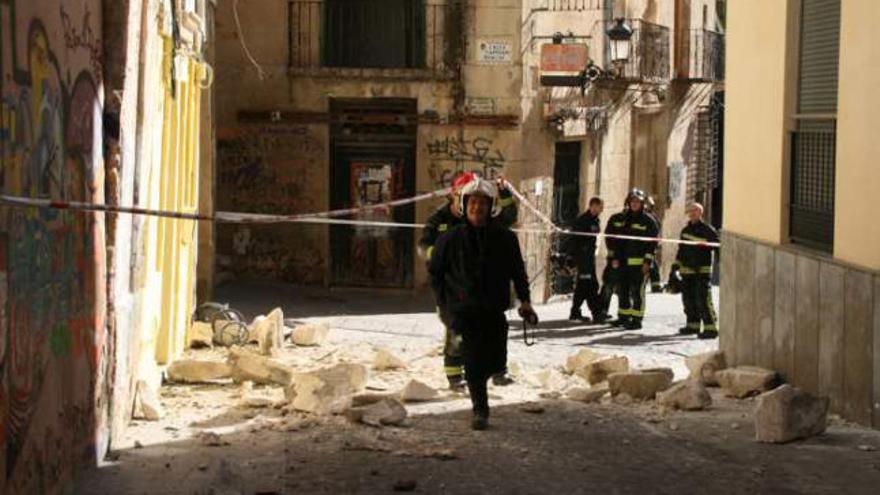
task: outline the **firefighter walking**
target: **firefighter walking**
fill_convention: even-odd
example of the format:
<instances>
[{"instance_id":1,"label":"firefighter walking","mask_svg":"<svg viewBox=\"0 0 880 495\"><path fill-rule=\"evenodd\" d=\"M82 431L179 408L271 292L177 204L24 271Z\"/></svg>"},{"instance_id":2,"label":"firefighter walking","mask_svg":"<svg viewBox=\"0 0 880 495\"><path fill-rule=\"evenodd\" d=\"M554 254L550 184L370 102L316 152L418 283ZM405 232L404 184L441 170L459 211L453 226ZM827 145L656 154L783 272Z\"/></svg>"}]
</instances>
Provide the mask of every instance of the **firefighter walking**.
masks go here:
<instances>
[{"instance_id":1,"label":"firefighter walking","mask_svg":"<svg viewBox=\"0 0 880 495\"><path fill-rule=\"evenodd\" d=\"M627 198L628 209L624 215L623 225L613 230L624 236L646 239L618 239L615 243L613 265L619 269L620 279L618 287L619 309L619 317L616 323L628 330L637 330L642 328L642 321L645 315L645 290L655 253L659 228L655 220L644 211L646 196L640 189L633 189Z\"/></svg>"},{"instance_id":2,"label":"firefighter walking","mask_svg":"<svg viewBox=\"0 0 880 495\"><path fill-rule=\"evenodd\" d=\"M476 177L460 189L462 209L465 213L465 223L458 225L437 241L429 268L433 289L442 318L449 328L453 328L461 334L465 373L473 409L473 429L481 430L488 427L489 413L487 382L490 377L504 371L506 365L508 325L505 314L510 305L510 286L512 281L520 304L520 314L525 320L536 322L537 318L530 304L529 284L517 237L511 230L490 218L500 213L497 188L493 183Z\"/></svg>"},{"instance_id":3,"label":"firefighter walking","mask_svg":"<svg viewBox=\"0 0 880 495\"><path fill-rule=\"evenodd\" d=\"M430 264L435 246L439 238L464 222L460 191L465 186L479 177L470 171L457 176L452 185L450 194L446 203L436 210L428 219L419 242L419 249L423 258ZM444 371L451 390L461 391L465 388L464 371L464 359L461 352L461 337L455 329L450 327L447 322L443 321L445 329L444 342ZM517 221L518 209L510 191L505 188L500 188L497 204L500 210L497 218L493 218L492 222L499 222L506 227L510 227ZM503 370L493 379L497 385L503 385L512 382ZM501 177L498 182L502 184L505 180Z\"/></svg>"},{"instance_id":4,"label":"firefighter walking","mask_svg":"<svg viewBox=\"0 0 880 495\"><path fill-rule=\"evenodd\" d=\"M678 249L676 261L681 278L682 297L687 323L679 332L683 335L697 335L701 339L713 339L718 337L717 317L711 296L712 258L713 252L717 253L718 247L689 244L681 244ZM717 243L719 239L717 232L712 226L703 221L703 206L698 203L690 203L686 210L689 222L682 231L680 238L686 241Z\"/></svg>"}]
</instances>

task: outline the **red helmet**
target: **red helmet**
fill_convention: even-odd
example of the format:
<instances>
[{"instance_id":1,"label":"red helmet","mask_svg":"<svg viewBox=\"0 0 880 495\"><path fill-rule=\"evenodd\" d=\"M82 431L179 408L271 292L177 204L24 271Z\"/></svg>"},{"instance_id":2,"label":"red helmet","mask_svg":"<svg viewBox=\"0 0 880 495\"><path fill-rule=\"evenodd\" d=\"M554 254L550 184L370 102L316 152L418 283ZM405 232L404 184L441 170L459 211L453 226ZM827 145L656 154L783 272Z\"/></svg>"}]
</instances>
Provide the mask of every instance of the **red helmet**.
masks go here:
<instances>
[{"instance_id":1,"label":"red helmet","mask_svg":"<svg viewBox=\"0 0 880 495\"><path fill-rule=\"evenodd\" d=\"M458 175L454 180L452 186L452 192L454 193L458 191L463 187L474 180L477 176L472 172L465 172Z\"/></svg>"}]
</instances>

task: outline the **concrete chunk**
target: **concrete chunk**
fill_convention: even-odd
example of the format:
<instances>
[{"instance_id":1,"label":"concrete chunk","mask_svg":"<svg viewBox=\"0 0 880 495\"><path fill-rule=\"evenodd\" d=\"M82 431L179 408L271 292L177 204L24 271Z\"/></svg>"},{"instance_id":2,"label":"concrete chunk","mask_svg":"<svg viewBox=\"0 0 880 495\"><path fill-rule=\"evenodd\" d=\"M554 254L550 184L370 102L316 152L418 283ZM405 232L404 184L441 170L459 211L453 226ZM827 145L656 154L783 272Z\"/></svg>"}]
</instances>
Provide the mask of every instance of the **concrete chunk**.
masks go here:
<instances>
[{"instance_id":1,"label":"concrete chunk","mask_svg":"<svg viewBox=\"0 0 880 495\"><path fill-rule=\"evenodd\" d=\"M533 386L540 388L551 390L560 390L566 386L566 377L556 369L547 368L535 372L529 375L527 379Z\"/></svg>"},{"instance_id":2,"label":"concrete chunk","mask_svg":"<svg viewBox=\"0 0 880 495\"><path fill-rule=\"evenodd\" d=\"M711 386L718 386L718 380L715 374L719 371L727 368L726 359L723 351L715 351L691 356L685 358L686 365L690 371L690 379L699 379L704 385Z\"/></svg>"},{"instance_id":3,"label":"concrete chunk","mask_svg":"<svg viewBox=\"0 0 880 495\"><path fill-rule=\"evenodd\" d=\"M743 398L759 394L763 392L771 390L780 384L780 376L774 371L763 368L751 366L742 366L738 367L722 370L715 373L719 383L725 395L738 398Z\"/></svg>"},{"instance_id":4,"label":"concrete chunk","mask_svg":"<svg viewBox=\"0 0 880 495\"><path fill-rule=\"evenodd\" d=\"M293 375L292 369L280 362L253 353L238 347L234 347L230 349L227 362L232 369L232 377L237 382L251 381L262 384L268 384L272 383L286 387L291 383Z\"/></svg>"},{"instance_id":5,"label":"concrete chunk","mask_svg":"<svg viewBox=\"0 0 880 495\"><path fill-rule=\"evenodd\" d=\"M298 326L293 329L291 340L298 346L321 346L330 333L330 328L327 322L318 323Z\"/></svg>"},{"instance_id":6,"label":"concrete chunk","mask_svg":"<svg viewBox=\"0 0 880 495\"><path fill-rule=\"evenodd\" d=\"M689 411L702 410L708 407L712 404L712 398L704 384L700 381L696 379L688 379L677 383L665 391L657 393L657 403L662 406Z\"/></svg>"},{"instance_id":7,"label":"concrete chunk","mask_svg":"<svg viewBox=\"0 0 880 495\"><path fill-rule=\"evenodd\" d=\"M378 348L374 358L373 369L379 371L396 370L405 369L407 366L406 362L395 355L388 350L383 348Z\"/></svg>"},{"instance_id":8,"label":"concrete chunk","mask_svg":"<svg viewBox=\"0 0 880 495\"><path fill-rule=\"evenodd\" d=\"M133 413L134 419L143 419L149 421L159 421L164 417L165 413L164 409L159 400L158 394L145 380L139 380L136 385L135 407Z\"/></svg>"},{"instance_id":9,"label":"concrete chunk","mask_svg":"<svg viewBox=\"0 0 880 495\"><path fill-rule=\"evenodd\" d=\"M756 441L770 443L784 443L799 439L807 438L823 433L827 425L827 413L830 402L828 398L818 398L790 385L786 384L759 396L755 414Z\"/></svg>"},{"instance_id":10,"label":"concrete chunk","mask_svg":"<svg viewBox=\"0 0 880 495\"><path fill-rule=\"evenodd\" d=\"M629 362L627 357L621 356L600 358L577 369L575 374L586 380L592 385L600 383L607 380L608 376L613 373L629 371Z\"/></svg>"},{"instance_id":11,"label":"concrete chunk","mask_svg":"<svg viewBox=\"0 0 880 495\"><path fill-rule=\"evenodd\" d=\"M609 388L613 396L624 394L639 400L653 399L658 392L668 389L670 386L674 375L671 369L663 368L658 369L640 370L629 372L612 373L608 378Z\"/></svg>"},{"instance_id":12,"label":"concrete chunk","mask_svg":"<svg viewBox=\"0 0 880 495\"><path fill-rule=\"evenodd\" d=\"M581 368L601 358L601 355L588 349L583 349L578 352L568 357L564 369L567 374L574 374Z\"/></svg>"},{"instance_id":13,"label":"concrete chunk","mask_svg":"<svg viewBox=\"0 0 880 495\"><path fill-rule=\"evenodd\" d=\"M410 380L401 392L401 398L403 402L425 402L435 399L438 395L438 391L424 383L417 380Z\"/></svg>"},{"instance_id":14,"label":"concrete chunk","mask_svg":"<svg viewBox=\"0 0 880 495\"><path fill-rule=\"evenodd\" d=\"M212 324L204 322L196 321L191 325L189 332L189 347L194 349L203 348L208 348L213 347L213 341L214 333Z\"/></svg>"},{"instance_id":15,"label":"concrete chunk","mask_svg":"<svg viewBox=\"0 0 880 495\"><path fill-rule=\"evenodd\" d=\"M367 383L368 371L364 366L357 364L339 364L332 367L305 373L299 373L294 376L293 382L285 391L286 398L294 409L319 414L329 414L340 413L351 406L353 395L363 390Z\"/></svg>"},{"instance_id":16,"label":"concrete chunk","mask_svg":"<svg viewBox=\"0 0 880 495\"><path fill-rule=\"evenodd\" d=\"M395 399L387 398L368 406L349 409L345 414L351 421L358 422L378 427L385 426L397 426L402 424L407 418L407 410L401 402Z\"/></svg>"},{"instance_id":17,"label":"concrete chunk","mask_svg":"<svg viewBox=\"0 0 880 495\"><path fill-rule=\"evenodd\" d=\"M273 355L276 350L282 348L282 341L284 326L284 322L283 311L279 308L275 308L267 316L258 316L249 327L249 341L257 343L261 354L265 356Z\"/></svg>"},{"instance_id":18,"label":"concrete chunk","mask_svg":"<svg viewBox=\"0 0 880 495\"><path fill-rule=\"evenodd\" d=\"M609 392L608 384L597 387L590 388L582 387L576 387L569 389L566 393L566 398L573 401L588 403L593 403L597 402Z\"/></svg>"},{"instance_id":19,"label":"concrete chunk","mask_svg":"<svg viewBox=\"0 0 880 495\"><path fill-rule=\"evenodd\" d=\"M230 378L232 374L232 369L227 363L211 361L193 360L179 360L171 364L166 371L166 377L170 382L177 383L201 383Z\"/></svg>"}]
</instances>

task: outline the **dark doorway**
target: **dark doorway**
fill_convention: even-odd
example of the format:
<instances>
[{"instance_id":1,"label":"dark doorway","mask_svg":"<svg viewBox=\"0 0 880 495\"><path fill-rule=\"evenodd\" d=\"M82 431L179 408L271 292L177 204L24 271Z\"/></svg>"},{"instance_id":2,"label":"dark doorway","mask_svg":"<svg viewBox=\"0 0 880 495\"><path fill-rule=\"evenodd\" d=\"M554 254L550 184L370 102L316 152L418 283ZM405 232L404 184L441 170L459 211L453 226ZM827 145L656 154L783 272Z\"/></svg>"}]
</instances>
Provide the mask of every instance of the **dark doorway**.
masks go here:
<instances>
[{"instance_id":1,"label":"dark doorway","mask_svg":"<svg viewBox=\"0 0 880 495\"><path fill-rule=\"evenodd\" d=\"M710 128L711 132L710 139L711 140L707 178L709 193L707 204L708 213L707 217L711 224L718 228L722 228L723 207L724 143L724 92L717 92L713 94L709 109Z\"/></svg>"},{"instance_id":2,"label":"dark doorway","mask_svg":"<svg viewBox=\"0 0 880 495\"><path fill-rule=\"evenodd\" d=\"M369 99L334 99L329 103L332 117L331 132L331 163L330 186L333 209L346 208L386 202L395 199L410 197L415 194L415 151L417 124L417 105L415 100L386 98ZM332 271L331 284L337 286L409 288L413 285L413 229L375 226L338 226L330 226ZM414 223L414 207L406 206L386 211L380 210L354 215L348 218L368 221Z\"/></svg>"},{"instance_id":3,"label":"dark doorway","mask_svg":"<svg viewBox=\"0 0 880 495\"><path fill-rule=\"evenodd\" d=\"M578 216L580 208L579 206L580 190L579 184L580 172L581 142L558 142L555 149L554 184L554 194L553 221L558 224L565 224L573 220Z\"/></svg>"},{"instance_id":4,"label":"dark doorway","mask_svg":"<svg viewBox=\"0 0 880 495\"><path fill-rule=\"evenodd\" d=\"M581 142L557 142L555 148L553 211L553 221L558 225L568 225L576 219L580 212L579 200L580 196L579 178L580 172ZM574 282L571 271L564 260L565 248L564 243L566 238L562 236L554 236L552 242L552 293L557 294L566 294L572 291Z\"/></svg>"}]
</instances>

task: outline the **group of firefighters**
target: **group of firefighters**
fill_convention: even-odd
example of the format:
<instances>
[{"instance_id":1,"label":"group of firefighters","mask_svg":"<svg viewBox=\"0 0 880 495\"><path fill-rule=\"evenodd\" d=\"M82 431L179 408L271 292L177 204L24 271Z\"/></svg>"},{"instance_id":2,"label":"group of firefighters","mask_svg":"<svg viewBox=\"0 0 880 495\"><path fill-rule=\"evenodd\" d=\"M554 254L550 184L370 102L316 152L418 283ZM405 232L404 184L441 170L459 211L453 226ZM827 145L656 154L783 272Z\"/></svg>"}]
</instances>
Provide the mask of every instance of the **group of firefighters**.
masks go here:
<instances>
[{"instance_id":1,"label":"group of firefighters","mask_svg":"<svg viewBox=\"0 0 880 495\"><path fill-rule=\"evenodd\" d=\"M426 258L440 318L445 327L444 366L451 390L463 391L466 384L473 406L472 428L480 430L488 428L489 410L487 387L488 381L501 386L513 383L506 373L508 329L505 313L511 306L511 283L519 303L519 314L528 324L537 325L538 317L531 305L529 282L517 237L511 229L518 216L517 205L503 177L493 182L474 173L464 173L455 178L448 201L429 218L419 244L422 255ZM573 222L563 244L569 262L578 273L570 316L571 320L590 321L580 310L586 301L594 323L607 323L629 330L641 329L644 316L646 287L656 266L654 258L659 234L659 222L646 208L650 200L640 189L633 189L627 196L624 209L609 218L604 229L607 257L600 288L596 273L596 246L601 230L600 217L605 206L601 198L591 198L588 209ZM679 333L709 339L719 336L711 295L712 253L717 250L718 235L714 228L702 220L703 207L695 202L687 206L688 223L681 233L681 239L688 242L680 244L670 283L680 286L687 322ZM618 295L618 317L611 322L608 312L613 294Z\"/></svg>"}]
</instances>

